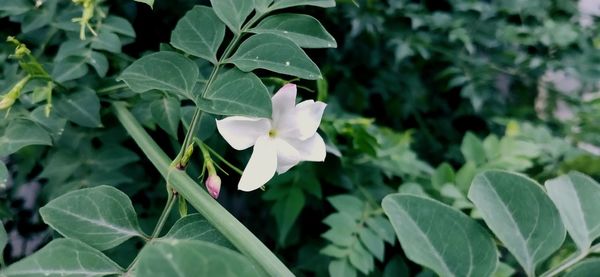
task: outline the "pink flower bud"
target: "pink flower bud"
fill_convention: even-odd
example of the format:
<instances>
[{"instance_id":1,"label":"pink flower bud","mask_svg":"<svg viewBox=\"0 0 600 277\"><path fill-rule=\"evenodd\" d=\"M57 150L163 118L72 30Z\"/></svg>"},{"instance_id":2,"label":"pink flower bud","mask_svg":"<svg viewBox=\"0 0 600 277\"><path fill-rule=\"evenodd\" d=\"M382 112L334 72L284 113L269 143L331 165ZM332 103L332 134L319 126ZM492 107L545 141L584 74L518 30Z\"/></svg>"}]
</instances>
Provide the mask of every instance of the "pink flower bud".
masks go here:
<instances>
[{"instance_id":1,"label":"pink flower bud","mask_svg":"<svg viewBox=\"0 0 600 277\"><path fill-rule=\"evenodd\" d=\"M218 198L221 186L221 180L219 176L217 175L209 175L209 176L206 181L205 184L209 193L214 199Z\"/></svg>"}]
</instances>

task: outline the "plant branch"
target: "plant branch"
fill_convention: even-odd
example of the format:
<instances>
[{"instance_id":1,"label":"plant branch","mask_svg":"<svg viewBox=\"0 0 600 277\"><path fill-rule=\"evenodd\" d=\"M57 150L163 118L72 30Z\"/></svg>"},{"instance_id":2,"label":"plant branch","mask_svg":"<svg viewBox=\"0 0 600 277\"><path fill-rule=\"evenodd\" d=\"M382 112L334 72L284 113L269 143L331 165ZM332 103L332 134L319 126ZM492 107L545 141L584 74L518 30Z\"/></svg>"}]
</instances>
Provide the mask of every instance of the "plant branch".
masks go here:
<instances>
[{"instance_id":1,"label":"plant branch","mask_svg":"<svg viewBox=\"0 0 600 277\"><path fill-rule=\"evenodd\" d=\"M168 183L167 185L168 195L166 204L158 220L154 230L151 236L151 239L157 238L160 234L173 207L175 202L176 202L176 197L173 192L170 185Z\"/></svg>"},{"instance_id":2,"label":"plant branch","mask_svg":"<svg viewBox=\"0 0 600 277\"><path fill-rule=\"evenodd\" d=\"M241 252L250 258L265 271L268 275L275 276L293 276L292 272L251 232L206 192L192 179L184 171L174 170L170 165L170 160L151 137L147 133L140 124L127 109L125 103L121 102L114 102L113 106L118 119L148 158L172 187L194 207L199 212Z\"/></svg>"},{"instance_id":3,"label":"plant branch","mask_svg":"<svg viewBox=\"0 0 600 277\"><path fill-rule=\"evenodd\" d=\"M600 243L599 243L592 246L589 250L581 252L577 252L568 257L557 266L547 271L539 276L544 277L551 277L556 276L562 272L566 270L575 264L587 257L589 254L600 250Z\"/></svg>"}]
</instances>

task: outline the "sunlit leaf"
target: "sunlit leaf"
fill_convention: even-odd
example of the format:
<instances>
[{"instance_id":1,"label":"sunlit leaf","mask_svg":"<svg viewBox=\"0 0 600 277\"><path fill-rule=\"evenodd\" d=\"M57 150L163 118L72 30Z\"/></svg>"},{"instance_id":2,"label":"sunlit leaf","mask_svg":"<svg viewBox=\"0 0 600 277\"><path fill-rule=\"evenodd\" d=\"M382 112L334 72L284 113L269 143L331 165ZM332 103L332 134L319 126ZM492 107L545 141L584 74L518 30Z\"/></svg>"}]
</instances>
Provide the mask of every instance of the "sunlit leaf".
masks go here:
<instances>
[{"instance_id":1,"label":"sunlit leaf","mask_svg":"<svg viewBox=\"0 0 600 277\"><path fill-rule=\"evenodd\" d=\"M382 203L383 208L393 225L401 245L408 258L415 262L431 269L441 276L488 276L494 272L498 260L496 248L490 235L475 221L464 214L446 205L431 199L409 194L393 194L385 197Z\"/></svg>"},{"instance_id":2,"label":"sunlit leaf","mask_svg":"<svg viewBox=\"0 0 600 277\"><path fill-rule=\"evenodd\" d=\"M468 197L475 205L486 223L496 236L503 242L505 247L512 253L529 275L534 275L536 266L557 250L562 244L565 238L566 232L558 212L550 199L544 192L541 186L534 181L522 175L501 171L486 171L476 176L469 191Z\"/></svg>"},{"instance_id":3,"label":"sunlit leaf","mask_svg":"<svg viewBox=\"0 0 600 277\"><path fill-rule=\"evenodd\" d=\"M50 202L39 210L44 221L54 229L66 237L80 240L100 250L105 250L115 247L131 237L140 237L144 236L138 224L136 215L130 200L124 193L110 186L101 186L93 188L82 189L68 193Z\"/></svg>"}]
</instances>

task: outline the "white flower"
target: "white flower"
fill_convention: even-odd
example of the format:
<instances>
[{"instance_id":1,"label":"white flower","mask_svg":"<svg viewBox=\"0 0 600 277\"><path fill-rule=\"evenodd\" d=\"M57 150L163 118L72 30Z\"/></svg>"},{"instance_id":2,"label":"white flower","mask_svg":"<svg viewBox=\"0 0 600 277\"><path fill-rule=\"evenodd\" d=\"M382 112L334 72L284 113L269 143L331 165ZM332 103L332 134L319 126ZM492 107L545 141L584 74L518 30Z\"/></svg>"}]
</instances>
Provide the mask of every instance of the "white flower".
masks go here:
<instances>
[{"instance_id":1,"label":"white flower","mask_svg":"<svg viewBox=\"0 0 600 277\"><path fill-rule=\"evenodd\" d=\"M326 104L318 101L308 100L295 105L297 90L295 85L289 84L281 88L272 98L272 119L237 116L228 117L222 120L217 120L217 129L227 142L236 150L244 150L254 145L253 152L238 185L238 189L244 191L251 191L261 187L274 176L275 172L281 174L302 161L324 161L326 154L325 142L317 132Z\"/></svg>"}]
</instances>

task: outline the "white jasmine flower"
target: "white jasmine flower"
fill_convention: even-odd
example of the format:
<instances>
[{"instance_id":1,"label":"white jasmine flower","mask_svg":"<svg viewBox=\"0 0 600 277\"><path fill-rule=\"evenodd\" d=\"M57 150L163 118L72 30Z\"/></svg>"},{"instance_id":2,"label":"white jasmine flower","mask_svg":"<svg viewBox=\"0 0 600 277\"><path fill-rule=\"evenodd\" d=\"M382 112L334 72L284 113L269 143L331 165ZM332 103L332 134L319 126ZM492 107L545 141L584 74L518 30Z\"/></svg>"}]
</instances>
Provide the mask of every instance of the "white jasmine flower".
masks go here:
<instances>
[{"instance_id":1,"label":"white jasmine flower","mask_svg":"<svg viewBox=\"0 0 600 277\"><path fill-rule=\"evenodd\" d=\"M296 86L291 83L281 88L272 98L272 119L237 116L233 116L217 121L217 129L227 142L236 150L244 150L254 145L253 152L238 185L238 189L244 191L251 191L261 187L273 177L275 173L281 174L302 161L324 161L326 154L326 148L323 139L317 132L326 104L319 101L308 100L295 105L297 91Z\"/></svg>"}]
</instances>

